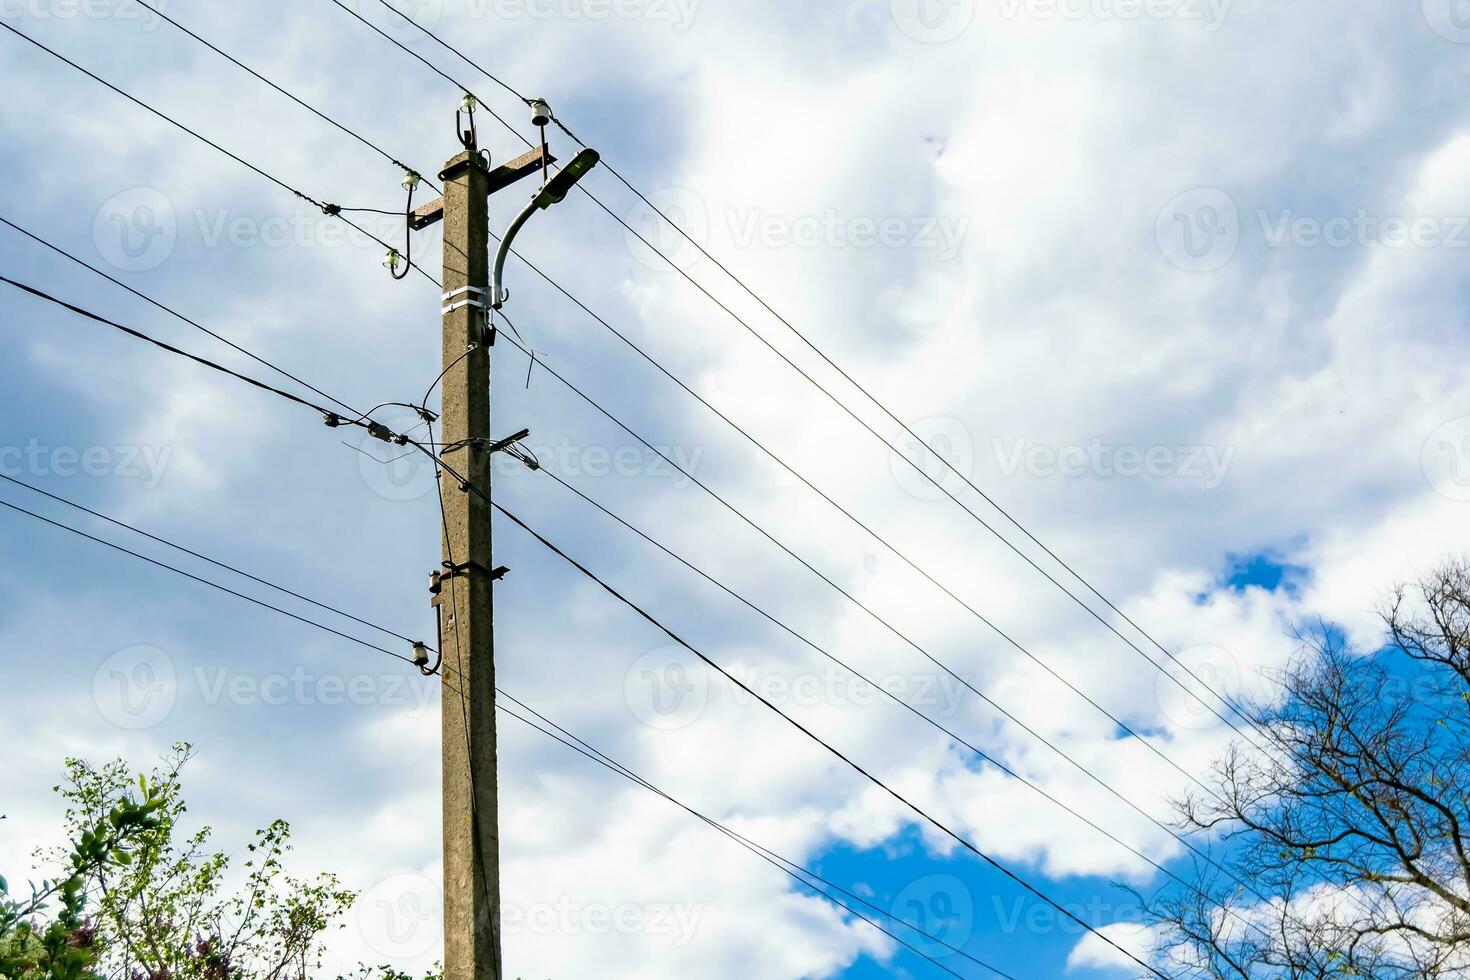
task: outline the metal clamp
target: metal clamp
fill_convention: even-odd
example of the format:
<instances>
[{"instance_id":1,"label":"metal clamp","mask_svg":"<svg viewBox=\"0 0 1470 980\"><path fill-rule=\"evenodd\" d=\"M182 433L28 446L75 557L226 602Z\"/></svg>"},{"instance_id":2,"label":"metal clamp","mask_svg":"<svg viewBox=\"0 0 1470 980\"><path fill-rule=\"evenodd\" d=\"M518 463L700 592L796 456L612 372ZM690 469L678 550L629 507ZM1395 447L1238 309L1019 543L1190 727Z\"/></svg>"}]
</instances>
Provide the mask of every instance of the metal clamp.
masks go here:
<instances>
[{"instance_id":1,"label":"metal clamp","mask_svg":"<svg viewBox=\"0 0 1470 980\"><path fill-rule=\"evenodd\" d=\"M442 294L441 315L446 315L463 307L469 306L484 310L488 307L485 299L487 292L486 288L467 285L453 291ZM454 302L455 298L466 294L468 298Z\"/></svg>"},{"instance_id":2,"label":"metal clamp","mask_svg":"<svg viewBox=\"0 0 1470 980\"><path fill-rule=\"evenodd\" d=\"M475 561L453 564L442 562L442 570L438 569L430 571L430 594L436 597L441 595L444 581L457 576L462 576L473 570L489 576L492 582L501 580L509 571L508 567L500 566L492 570ZM431 600L431 604L437 604L437 600Z\"/></svg>"}]
</instances>

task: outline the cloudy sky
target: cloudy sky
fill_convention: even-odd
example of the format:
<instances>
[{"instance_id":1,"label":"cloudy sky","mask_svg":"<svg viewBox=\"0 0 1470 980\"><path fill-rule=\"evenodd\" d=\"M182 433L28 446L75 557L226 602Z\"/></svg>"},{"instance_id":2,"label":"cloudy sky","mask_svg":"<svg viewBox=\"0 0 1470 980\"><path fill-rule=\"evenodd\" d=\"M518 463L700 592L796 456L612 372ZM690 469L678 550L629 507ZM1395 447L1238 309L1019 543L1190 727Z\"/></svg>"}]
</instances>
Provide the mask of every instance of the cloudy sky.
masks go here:
<instances>
[{"instance_id":1,"label":"cloudy sky","mask_svg":"<svg viewBox=\"0 0 1470 980\"><path fill-rule=\"evenodd\" d=\"M1470 527L1470 420L1465 263L1470 253L1470 4L1455 0L993 0L423 0L402 5L522 93L546 97L566 124L989 497L981 498L604 169L586 185L674 266L581 195L535 219L518 246L564 293L512 262L510 314L538 357L662 452L659 457L507 343L494 349L494 433L524 429L544 466L812 642L808 646L555 484L502 459L495 497L822 738L1125 948L1139 940L1126 884L1150 893L1191 867L1185 847L1153 824L1232 732L1147 661L1155 639L1215 687L1266 698L1297 624L1329 619L1371 650L1381 594L1463 542ZM198 746L186 774L192 814L231 848L278 815L293 822L296 872L333 871L365 894L329 947L329 968L365 961L422 969L439 955L439 689L406 665L9 511L0 514L0 736L6 749L0 870L21 880L60 826L53 786L67 754L147 765L180 738ZM0 284L0 470L404 634L433 638L425 577L439 553L432 473L381 443ZM500 686L689 805L949 944L893 930L960 977L987 976L972 957L1024 978L1126 977L1119 955L943 836L504 521L495 526ZM4 30L0 215L355 406L419 399L438 371L438 290L424 278L390 279L378 244ZM501 718L500 773L507 977L849 977L947 975L675 807L508 718ZM4 21L317 200L392 211L403 206L397 168L131 1L0 0ZM327 0L237 4L168 0L167 14L410 166L432 176L453 153L461 84L530 136L525 106L372 0L343 1L457 81L447 81ZM304 389L2 225L3 274L295 391ZM0 497L405 653L407 644L276 595L5 482ZM1149 633L1121 621L993 506L998 504ZM480 142L505 161L525 144L480 112ZM976 747L1124 842L1120 845L976 756ZM565 295L575 297L729 419L700 404ZM971 747L856 681L821 650L874 679ZM413 254L437 275L440 238L416 234ZM529 188L493 200L492 226L504 227ZM363 226L398 244L402 222L367 213ZM1125 642L1026 562L1026 557L1097 610ZM970 514L882 444L910 453ZM791 366L795 364L877 432L868 432Z\"/></svg>"}]
</instances>

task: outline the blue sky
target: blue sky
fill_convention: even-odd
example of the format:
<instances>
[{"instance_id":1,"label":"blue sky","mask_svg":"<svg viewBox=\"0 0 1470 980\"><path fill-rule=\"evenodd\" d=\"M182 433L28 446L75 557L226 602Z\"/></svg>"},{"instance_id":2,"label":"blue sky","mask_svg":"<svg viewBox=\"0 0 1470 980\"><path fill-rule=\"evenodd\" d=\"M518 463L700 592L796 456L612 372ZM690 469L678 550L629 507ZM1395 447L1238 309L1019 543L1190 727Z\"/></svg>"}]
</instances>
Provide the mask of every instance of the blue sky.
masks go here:
<instances>
[{"instance_id":1,"label":"blue sky","mask_svg":"<svg viewBox=\"0 0 1470 980\"><path fill-rule=\"evenodd\" d=\"M865 0L819 5L703 0L429 0L414 11L524 93L545 96L565 122L993 498L1202 676L1241 695L1270 696L1262 676L1293 656L1292 625L1324 618L1370 650L1384 588L1431 565L1470 528L1470 383L1466 382L1470 17L1461 0L1363 4L1091 0ZM279 815L294 823L299 871L333 870L366 895L330 944L328 964L428 965L438 945L438 689L402 664L7 511L0 514L0 732L8 749L0 869L19 880L59 825L53 785L67 754L148 764L178 738L194 742L190 811L228 847ZM425 580L439 553L431 473L357 434L5 287L0 296L0 470L413 637L433 634ZM378 245L4 31L0 214L354 405L419 398L438 370L437 289L418 276L391 281ZM1104 947L962 853L505 523L497 525L497 667L502 686L693 806L885 907L923 912L968 952L1025 979L1126 977ZM573 294L939 580L1190 772L1204 771L1230 732L835 407L590 201L577 194L527 227L519 249ZM505 719L500 754L508 965L525 977L944 976L668 804ZM1134 949L1132 888L1159 888L1159 873L829 666L820 656L539 476L507 465L496 472L495 497L738 675L1069 909ZM1155 817L1188 782L824 503L527 268L511 263L509 314L546 362L921 646ZM1190 868L1182 847L986 706L546 374L503 343L495 348L494 432L523 429L546 467L1178 874ZM394 167L133 4L13 0L0 17L320 201L392 210L403 201ZM457 89L326 1L242 5L170 0L166 13L427 175L453 154ZM271 371L1 226L3 273L263 379ZM603 170L587 185L745 321L900 447L903 433ZM494 85L363 0L357 9L469 87L529 136L528 112ZM222 575L7 483L0 498L240 587ZM1082 588L960 481L941 482L1054 576ZM481 140L503 161L523 144L483 117ZM491 202L497 230L524 201L515 188ZM413 250L434 271L441 241L430 229ZM382 238L401 240L392 217L362 216ZM940 961L968 978L984 971L951 955ZM396 651L407 644L331 620ZM607 914L631 916L629 929L597 929Z\"/></svg>"}]
</instances>

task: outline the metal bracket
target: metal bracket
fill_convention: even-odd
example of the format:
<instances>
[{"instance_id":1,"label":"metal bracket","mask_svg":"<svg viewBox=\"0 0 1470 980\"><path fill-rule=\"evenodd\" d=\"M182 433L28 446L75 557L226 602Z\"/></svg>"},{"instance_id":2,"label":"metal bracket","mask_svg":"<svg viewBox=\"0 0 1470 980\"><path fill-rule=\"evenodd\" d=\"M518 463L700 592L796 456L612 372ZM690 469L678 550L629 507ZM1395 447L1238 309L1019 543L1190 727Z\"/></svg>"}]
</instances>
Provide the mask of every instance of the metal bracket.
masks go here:
<instances>
[{"instance_id":1,"label":"metal bracket","mask_svg":"<svg viewBox=\"0 0 1470 980\"><path fill-rule=\"evenodd\" d=\"M441 299L445 305L441 305L441 315L445 315L467 306L484 310L488 307L485 299L487 292L486 288L473 286L465 286L450 292L443 293ZM451 302L457 297L466 294L468 298L455 302Z\"/></svg>"},{"instance_id":2,"label":"metal bracket","mask_svg":"<svg viewBox=\"0 0 1470 980\"><path fill-rule=\"evenodd\" d=\"M492 570L474 561L453 565L448 562L442 563L444 571L437 569L430 572L430 591L431 595L430 606L438 608L445 599L442 593L444 581L473 570L489 575L491 582L500 581L509 571L509 567L501 566Z\"/></svg>"}]
</instances>

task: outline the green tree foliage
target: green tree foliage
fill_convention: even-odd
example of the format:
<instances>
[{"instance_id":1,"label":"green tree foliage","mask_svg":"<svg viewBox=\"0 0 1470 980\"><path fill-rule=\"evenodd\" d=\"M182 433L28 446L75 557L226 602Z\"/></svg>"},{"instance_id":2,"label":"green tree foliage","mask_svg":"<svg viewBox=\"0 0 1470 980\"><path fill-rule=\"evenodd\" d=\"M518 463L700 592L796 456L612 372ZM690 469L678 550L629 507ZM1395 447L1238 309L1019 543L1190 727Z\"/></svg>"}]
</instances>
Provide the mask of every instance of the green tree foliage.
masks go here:
<instances>
[{"instance_id":1,"label":"green tree foliage","mask_svg":"<svg viewBox=\"0 0 1470 980\"><path fill-rule=\"evenodd\" d=\"M289 825L280 819L255 833L237 866L225 852L211 849L212 830L206 826L186 833L180 772L193 753L188 745L178 744L153 772L136 775L122 760L95 767L80 759L66 759L66 780L55 788L65 802L66 846L37 856L67 869L64 877L34 885L27 900L13 899L0 878L0 978L7 980L303 980L319 969L326 933L336 927L357 896L327 873L306 880L288 875L283 864L291 848ZM361 968L352 980L412 980L388 968Z\"/></svg>"}]
</instances>

